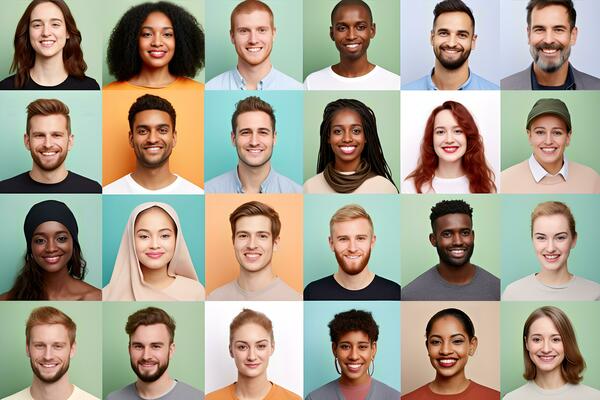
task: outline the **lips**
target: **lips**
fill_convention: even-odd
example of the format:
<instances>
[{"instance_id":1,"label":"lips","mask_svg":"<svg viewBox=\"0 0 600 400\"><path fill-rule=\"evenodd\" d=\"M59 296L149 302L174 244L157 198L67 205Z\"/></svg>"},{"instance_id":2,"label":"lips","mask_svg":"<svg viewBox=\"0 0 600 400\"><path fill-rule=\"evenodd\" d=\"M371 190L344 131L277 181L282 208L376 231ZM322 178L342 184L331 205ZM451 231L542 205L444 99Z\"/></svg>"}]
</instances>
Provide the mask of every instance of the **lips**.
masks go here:
<instances>
[{"instance_id":1,"label":"lips","mask_svg":"<svg viewBox=\"0 0 600 400\"><path fill-rule=\"evenodd\" d=\"M467 249L465 248L453 248L449 250L449 252L452 257L459 258L463 257L466 253Z\"/></svg>"},{"instance_id":2,"label":"lips","mask_svg":"<svg viewBox=\"0 0 600 400\"><path fill-rule=\"evenodd\" d=\"M459 146L443 146L442 149L445 152L451 154L456 152L459 148Z\"/></svg>"},{"instance_id":3,"label":"lips","mask_svg":"<svg viewBox=\"0 0 600 400\"><path fill-rule=\"evenodd\" d=\"M359 49L361 46L361 44L359 43L349 43L344 45L345 48L351 51L355 51Z\"/></svg>"},{"instance_id":4,"label":"lips","mask_svg":"<svg viewBox=\"0 0 600 400\"><path fill-rule=\"evenodd\" d=\"M349 154L347 155L354 153L357 147L356 145L351 145L353 146L340 146L339 148L343 154Z\"/></svg>"},{"instance_id":5,"label":"lips","mask_svg":"<svg viewBox=\"0 0 600 400\"><path fill-rule=\"evenodd\" d=\"M153 58L160 59L166 56L167 52L168 51L162 50L152 50L147 53Z\"/></svg>"},{"instance_id":6,"label":"lips","mask_svg":"<svg viewBox=\"0 0 600 400\"><path fill-rule=\"evenodd\" d=\"M56 41L54 40L43 40L39 42L42 48L49 48L53 46Z\"/></svg>"},{"instance_id":7,"label":"lips","mask_svg":"<svg viewBox=\"0 0 600 400\"><path fill-rule=\"evenodd\" d=\"M246 47L246 50L250 53L256 53L260 52L263 48L264 47Z\"/></svg>"},{"instance_id":8,"label":"lips","mask_svg":"<svg viewBox=\"0 0 600 400\"><path fill-rule=\"evenodd\" d=\"M537 356L539 360L545 363L550 363L554 361L557 356L558 355L539 355Z\"/></svg>"},{"instance_id":9,"label":"lips","mask_svg":"<svg viewBox=\"0 0 600 400\"><path fill-rule=\"evenodd\" d=\"M162 151L163 147L161 146L146 146L148 147L144 147L144 150L150 153L157 153L161 151Z\"/></svg>"},{"instance_id":10,"label":"lips","mask_svg":"<svg viewBox=\"0 0 600 400\"><path fill-rule=\"evenodd\" d=\"M443 359L438 359L437 361L440 366L444 368L450 368L454 366L457 362L458 360L455 358L441 358Z\"/></svg>"},{"instance_id":11,"label":"lips","mask_svg":"<svg viewBox=\"0 0 600 400\"><path fill-rule=\"evenodd\" d=\"M344 257L350 260L357 260L361 258L363 256L361 255L344 255Z\"/></svg>"},{"instance_id":12,"label":"lips","mask_svg":"<svg viewBox=\"0 0 600 400\"><path fill-rule=\"evenodd\" d=\"M246 259L251 262L257 261L261 256L261 254L260 253L250 252L249 253L245 253L243 254Z\"/></svg>"},{"instance_id":13,"label":"lips","mask_svg":"<svg viewBox=\"0 0 600 400\"><path fill-rule=\"evenodd\" d=\"M361 363L347 363L346 366L349 372L356 373L361 371L363 364Z\"/></svg>"},{"instance_id":14,"label":"lips","mask_svg":"<svg viewBox=\"0 0 600 400\"><path fill-rule=\"evenodd\" d=\"M51 265L56 264L60 261L61 255L54 255L50 256L43 256L42 258L46 263Z\"/></svg>"},{"instance_id":15,"label":"lips","mask_svg":"<svg viewBox=\"0 0 600 400\"><path fill-rule=\"evenodd\" d=\"M244 364L247 368L254 369L258 368L261 364L259 363L246 363Z\"/></svg>"},{"instance_id":16,"label":"lips","mask_svg":"<svg viewBox=\"0 0 600 400\"><path fill-rule=\"evenodd\" d=\"M145 253L146 256L152 259L158 259L162 257L165 253L163 252L149 252Z\"/></svg>"}]
</instances>

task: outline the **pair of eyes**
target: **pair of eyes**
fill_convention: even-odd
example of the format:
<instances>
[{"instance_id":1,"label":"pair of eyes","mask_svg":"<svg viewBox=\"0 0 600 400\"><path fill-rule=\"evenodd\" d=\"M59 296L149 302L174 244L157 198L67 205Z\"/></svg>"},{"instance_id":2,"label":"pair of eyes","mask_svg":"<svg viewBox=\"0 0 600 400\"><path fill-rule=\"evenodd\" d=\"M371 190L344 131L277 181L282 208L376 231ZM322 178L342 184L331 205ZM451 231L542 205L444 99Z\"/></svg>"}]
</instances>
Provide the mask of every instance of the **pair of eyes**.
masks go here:
<instances>
[{"instance_id":1,"label":"pair of eyes","mask_svg":"<svg viewBox=\"0 0 600 400\"><path fill-rule=\"evenodd\" d=\"M455 35L459 38L462 39L468 39L470 38L470 34L466 32L459 32ZM451 36L451 35L450 31L442 30L437 32L437 36L442 37L447 37Z\"/></svg>"},{"instance_id":2,"label":"pair of eyes","mask_svg":"<svg viewBox=\"0 0 600 400\"><path fill-rule=\"evenodd\" d=\"M245 344L239 344L234 347L239 351L244 351L249 349L249 346ZM260 350L264 350L267 349L268 345L265 343L260 343L256 345L256 349Z\"/></svg>"},{"instance_id":3,"label":"pair of eyes","mask_svg":"<svg viewBox=\"0 0 600 400\"><path fill-rule=\"evenodd\" d=\"M257 132L259 136L268 137L272 135L271 131L267 130L260 130ZM238 133L238 136L247 137L252 136L253 132L249 130L245 130Z\"/></svg>"},{"instance_id":4,"label":"pair of eyes","mask_svg":"<svg viewBox=\"0 0 600 400\"><path fill-rule=\"evenodd\" d=\"M547 240L547 237L548 236L539 234L534 236L535 240L539 241L543 241ZM564 234L565 235L559 235L554 238L559 241L564 241L568 239L568 235Z\"/></svg>"},{"instance_id":5,"label":"pair of eyes","mask_svg":"<svg viewBox=\"0 0 600 400\"><path fill-rule=\"evenodd\" d=\"M264 34L270 32L270 27L259 27L255 30L259 33ZM247 34L251 32L251 29L247 28L240 28L235 31L238 33L243 34Z\"/></svg>"},{"instance_id":6,"label":"pair of eyes","mask_svg":"<svg viewBox=\"0 0 600 400\"><path fill-rule=\"evenodd\" d=\"M360 135L364 132L363 131L362 127L354 127L353 129L352 127L351 133L354 135ZM332 135L342 135L344 134L344 130L340 128L333 128L331 132Z\"/></svg>"},{"instance_id":7,"label":"pair of eyes","mask_svg":"<svg viewBox=\"0 0 600 400\"><path fill-rule=\"evenodd\" d=\"M36 245L43 245L47 243L47 239L42 237L36 237L31 241ZM57 243L62 244L66 243L69 241L69 237L65 235L62 235L55 238L55 239Z\"/></svg>"},{"instance_id":8,"label":"pair of eyes","mask_svg":"<svg viewBox=\"0 0 600 400\"><path fill-rule=\"evenodd\" d=\"M43 350L47 347L46 346L45 344L38 343L40 344L34 344L33 347L37 350ZM53 344L52 347L55 350L62 350L67 345L63 344Z\"/></svg>"},{"instance_id":9,"label":"pair of eyes","mask_svg":"<svg viewBox=\"0 0 600 400\"><path fill-rule=\"evenodd\" d=\"M338 349L345 350L347 351L352 349L352 345L348 344L343 343L343 344L338 345ZM371 346L367 344L360 344L359 343L358 348L360 351L365 351L369 349L370 349Z\"/></svg>"},{"instance_id":10,"label":"pair of eyes","mask_svg":"<svg viewBox=\"0 0 600 400\"><path fill-rule=\"evenodd\" d=\"M164 126L165 127L161 127L156 131L160 134L165 135L171 133L171 131L170 127ZM136 129L136 134L141 135L148 135L151 131L150 129L144 128L140 128Z\"/></svg>"},{"instance_id":11,"label":"pair of eyes","mask_svg":"<svg viewBox=\"0 0 600 400\"><path fill-rule=\"evenodd\" d=\"M35 23L31 24L31 28L36 29L42 28L44 24L40 22L33 22ZM50 24L51 27L55 28L59 28L63 26L62 22L56 21Z\"/></svg>"},{"instance_id":12,"label":"pair of eyes","mask_svg":"<svg viewBox=\"0 0 600 400\"><path fill-rule=\"evenodd\" d=\"M345 32L351 28L349 26L344 24L340 24L335 26L335 30L338 32ZM366 31L369 27L370 26L366 23L361 23L355 26L355 30L360 31Z\"/></svg>"},{"instance_id":13,"label":"pair of eyes","mask_svg":"<svg viewBox=\"0 0 600 400\"><path fill-rule=\"evenodd\" d=\"M546 130L542 129L537 129L532 132L537 136L542 137L542 136L546 136L547 133ZM565 133L564 131L560 130L552 130L551 132L552 136L559 137L563 136Z\"/></svg>"},{"instance_id":14,"label":"pair of eyes","mask_svg":"<svg viewBox=\"0 0 600 400\"><path fill-rule=\"evenodd\" d=\"M551 29L553 32L560 33L564 33L568 32L568 29L566 27L558 26ZM531 31L534 33L545 33L547 29L545 27L537 26L538 27L534 27Z\"/></svg>"},{"instance_id":15,"label":"pair of eyes","mask_svg":"<svg viewBox=\"0 0 600 400\"><path fill-rule=\"evenodd\" d=\"M429 345L433 346L437 346L442 345L442 340L436 339L433 339L429 340ZM464 339L460 339L456 338L458 339L453 339L451 342L451 344L456 345L461 345L465 343L465 341Z\"/></svg>"},{"instance_id":16,"label":"pair of eyes","mask_svg":"<svg viewBox=\"0 0 600 400\"><path fill-rule=\"evenodd\" d=\"M538 336L530 338L530 341L534 343L540 343L544 340L540 337L536 337ZM551 338L551 342L554 343L558 343L562 342L562 338L559 336L555 336Z\"/></svg>"},{"instance_id":17,"label":"pair of eyes","mask_svg":"<svg viewBox=\"0 0 600 400\"><path fill-rule=\"evenodd\" d=\"M468 237L471 236L472 232L473 231L469 229L465 229L460 231L460 235L464 237ZM453 233L450 231L442 231L439 235L443 238L448 238L452 237Z\"/></svg>"},{"instance_id":18,"label":"pair of eyes","mask_svg":"<svg viewBox=\"0 0 600 400\"><path fill-rule=\"evenodd\" d=\"M366 236L358 236L357 238L356 236L356 241L362 242L366 242L368 239L368 237ZM351 239L347 237L340 237L336 239L338 240L336 241L344 243L349 241Z\"/></svg>"},{"instance_id":19,"label":"pair of eyes","mask_svg":"<svg viewBox=\"0 0 600 400\"><path fill-rule=\"evenodd\" d=\"M149 31L143 31L140 33L140 37L143 38L150 38L154 36L153 32ZM171 31L161 32L161 36L169 39L175 37L174 32Z\"/></svg>"},{"instance_id":20,"label":"pair of eyes","mask_svg":"<svg viewBox=\"0 0 600 400\"><path fill-rule=\"evenodd\" d=\"M52 132L50 136L53 138L62 138L66 136L68 134L65 132ZM43 133L33 133L31 136L36 139L45 139L46 137L47 136Z\"/></svg>"},{"instance_id":21,"label":"pair of eyes","mask_svg":"<svg viewBox=\"0 0 600 400\"><path fill-rule=\"evenodd\" d=\"M169 233L162 233L164 234L160 234L159 237L161 239L166 240L170 239L173 235ZM138 238L142 240L146 240L151 238L151 236L146 234L138 234L137 237Z\"/></svg>"},{"instance_id":22,"label":"pair of eyes","mask_svg":"<svg viewBox=\"0 0 600 400\"><path fill-rule=\"evenodd\" d=\"M440 136L445 135L447 132L447 130L443 129L436 129L435 131L434 129L434 134ZM455 129L450 131L455 135L464 135L464 131L461 129Z\"/></svg>"},{"instance_id":23,"label":"pair of eyes","mask_svg":"<svg viewBox=\"0 0 600 400\"><path fill-rule=\"evenodd\" d=\"M241 233L236 235L236 239L245 240L243 239L247 239L251 236L250 235L245 233ZM259 239L266 240L270 238L270 235L266 233L259 233L257 236Z\"/></svg>"},{"instance_id":24,"label":"pair of eyes","mask_svg":"<svg viewBox=\"0 0 600 400\"><path fill-rule=\"evenodd\" d=\"M144 346L140 344L134 344L130 346L135 350L143 350L144 348ZM158 350L163 348L163 345L161 344L151 344L150 347L151 349Z\"/></svg>"}]
</instances>

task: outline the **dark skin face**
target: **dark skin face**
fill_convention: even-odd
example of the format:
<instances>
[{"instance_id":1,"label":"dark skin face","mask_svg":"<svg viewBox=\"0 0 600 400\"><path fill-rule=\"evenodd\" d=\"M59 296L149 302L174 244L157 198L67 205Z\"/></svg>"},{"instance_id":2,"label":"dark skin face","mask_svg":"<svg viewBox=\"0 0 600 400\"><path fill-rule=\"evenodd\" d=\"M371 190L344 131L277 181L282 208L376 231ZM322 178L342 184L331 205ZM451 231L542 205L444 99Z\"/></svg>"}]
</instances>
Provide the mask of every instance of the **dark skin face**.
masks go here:
<instances>
[{"instance_id":1,"label":"dark skin face","mask_svg":"<svg viewBox=\"0 0 600 400\"><path fill-rule=\"evenodd\" d=\"M474 247L474 241L475 235L472 229L472 220L468 215L460 213L454 213L442 216L436 219L434 223L435 231L429 235L430 243L436 248L439 256L439 269L443 276L445 271L452 275L463 275L472 269L474 275L474 267L470 262Z\"/></svg>"}]
</instances>

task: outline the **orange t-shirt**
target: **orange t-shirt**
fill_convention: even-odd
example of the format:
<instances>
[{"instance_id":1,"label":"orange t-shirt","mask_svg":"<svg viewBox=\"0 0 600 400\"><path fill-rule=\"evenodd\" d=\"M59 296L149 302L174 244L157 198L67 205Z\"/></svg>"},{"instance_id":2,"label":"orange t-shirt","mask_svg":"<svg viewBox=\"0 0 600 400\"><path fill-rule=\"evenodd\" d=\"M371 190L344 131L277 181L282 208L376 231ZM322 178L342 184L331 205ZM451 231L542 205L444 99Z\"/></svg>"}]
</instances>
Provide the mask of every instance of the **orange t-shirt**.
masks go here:
<instances>
[{"instance_id":1,"label":"orange t-shirt","mask_svg":"<svg viewBox=\"0 0 600 400\"><path fill-rule=\"evenodd\" d=\"M177 79L170 84L162 88L150 88L142 86L135 85L126 81L115 81L108 84L103 87L103 90L163 90L167 89L172 90L191 90L189 89L204 90L204 84L196 81L192 79L185 77L177 77Z\"/></svg>"},{"instance_id":2,"label":"orange t-shirt","mask_svg":"<svg viewBox=\"0 0 600 400\"><path fill-rule=\"evenodd\" d=\"M294 393L285 389L282 387L272 383L272 386L266 397L262 400L302 400L301 397ZM235 394L235 387L236 383L232 383L232 384L220 389L213 392L207 394L205 398L207 400L238 400Z\"/></svg>"},{"instance_id":3,"label":"orange t-shirt","mask_svg":"<svg viewBox=\"0 0 600 400\"><path fill-rule=\"evenodd\" d=\"M470 384L465 391L457 394L449 394L447 395L437 394L432 391L427 384L405 395L400 396L402 400L500 400L500 392L482 385L478 384L474 381L470 381Z\"/></svg>"}]
</instances>

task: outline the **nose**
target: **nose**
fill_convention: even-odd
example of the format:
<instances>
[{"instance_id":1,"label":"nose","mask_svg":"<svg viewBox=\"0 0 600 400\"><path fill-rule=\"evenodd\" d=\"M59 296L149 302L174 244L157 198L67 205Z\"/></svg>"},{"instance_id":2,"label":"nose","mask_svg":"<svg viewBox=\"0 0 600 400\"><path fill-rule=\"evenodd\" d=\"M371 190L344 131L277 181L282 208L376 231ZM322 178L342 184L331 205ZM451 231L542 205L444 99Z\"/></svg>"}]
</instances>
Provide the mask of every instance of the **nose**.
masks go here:
<instances>
[{"instance_id":1,"label":"nose","mask_svg":"<svg viewBox=\"0 0 600 400\"><path fill-rule=\"evenodd\" d=\"M157 47L161 45L162 45L162 35L158 32L154 32L152 36L152 40L151 45Z\"/></svg>"},{"instance_id":2,"label":"nose","mask_svg":"<svg viewBox=\"0 0 600 400\"><path fill-rule=\"evenodd\" d=\"M258 145L258 132L254 132L251 134L250 141L250 145L254 146Z\"/></svg>"},{"instance_id":3,"label":"nose","mask_svg":"<svg viewBox=\"0 0 600 400\"><path fill-rule=\"evenodd\" d=\"M454 141L454 135L451 131L447 131L445 137L445 143L453 143Z\"/></svg>"},{"instance_id":4,"label":"nose","mask_svg":"<svg viewBox=\"0 0 600 400\"><path fill-rule=\"evenodd\" d=\"M44 37L49 35L50 29L49 25L44 23L42 27L42 36L44 36Z\"/></svg>"},{"instance_id":5,"label":"nose","mask_svg":"<svg viewBox=\"0 0 600 400\"><path fill-rule=\"evenodd\" d=\"M256 247L256 236L254 235L250 235L248 241L247 247L251 249L257 248Z\"/></svg>"},{"instance_id":6,"label":"nose","mask_svg":"<svg viewBox=\"0 0 600 400\"><path fill-rule=\"evenodd\" d=\"M551 144L552 142L552 132L547 132L545 136L544 137L544 144Z\"/></svg>"},{"instance_id":7,"label":"nose","mask_svg":"<svg viewBox=\"0 0 600 400\"><path fill-rule=\"evenodd\" d=\"M158 235L152 235L151 240L151 248L160 248L159 239Z\"/></svg>"},{"instance_id":8,"label":"nose","mask_svg":"<svg viewBox=\"0 0 600 400\"><path fill-rule=\"evenodd\" d=\"M150 358L151 356L150 352L150 348L145 346L142 352L142 359L146 360Z\"/></svg>"},{"instance_id":9,"label":"nose","mask_svg":"<svg viewBox=\"0 0 600 400\"><path fill-rule=\"evenodd\" d=\"M249 346L249 349L247 355L247 360L251 361L256 359L256 354L255 349L251 346Z\"/></svg>"},{"instance_id":10,"label":"nose","mask_svg":"<svg viewBox=\"0 0 600 400\"><path fill-rule=\"evenodd\" d=\"M459 245L463 243L463 238L460 232L457 232L452 235L452 243L455 245Z\"/></svg>"},{"instance_id":11,"label":"nose","mask_svg":"<svg viewBox=\"0 0 600 400\"><path fill-rule=\"evenodd\" d=\"M347 31L347 38L349 39L353 39L357 36L356 32L357 33L356 29L353 27L349 27Z\"/></svg>"},{"instance_id":12,"label":"nose","mask_svg":"<svg viewBox=\"0 0 600 400\"><path fill-rule=\"evenodd\" d=\"M443 341L439 351L441 355L442 354L445 355L450 354L452 353L451 344L449 341Z\"/></svg>"},{"instance_id":13,"label":"nose","mask_svg":"<svg viewBox=\"0 0 600 400\"><path fill-rule=\"evenodd\" d=\"M257 32L253 30L250 30L248 38L248 41L251 43L256 43L257 39Z\"/></svg>"},{"instance_id":14,"label":"nose","mask_svg":"<svg viewBox=\"0 0 600 400\"><path fill-rule=\"evenodd\" d=\"M551 239L550 238L547 242L546 250L550 252L553 252L555 249L556 248L553 240Z\"/></svg>"},{"instance_id":15,"label":"nose","mask_svg":"<svg viewBox=\"0 0 600 400\"><path fill-rule=\"evenodd\" d=\"M549 340L544 340L543 345L542 351L545 353L547 353L551 352L552 348L551 349L551 344Z\"/></svg>"},{"instance_id":16,"label":"nose","mask_svg":"<svg viewBox=\"0 0 600 400\"><path fill-rule=\"evenodd\" d=\"M151 129L147 137L147 141L151 143L154 143L158 142L159 138L159 134L158 133L155 129Z\"/></svg>"},{"instance_id":17,"label":"nose","mask_svg":"<svg viewBox=\"0 0 600 400\"><path fill-rule=\"evenodd\" d=\"M53 241L55 240L49 240L46 242L46 246L45 249L47 253L51 253L57 250L57 247L55 242Z\"/></svg>"},{"instance_id":18,"label":"nose","mask_svg":"<svg viewBox=\"0 0 600 400\"><path fill-rule=\"evenodd\" d=\"M448 45L451 47L455 47L457 43L457 36L454 34L450 34L448 38Z\"/></svg>"},{"instance_id":19,"label":"nose","mask_svg":"<svg viewBox=\"0 0 600 400\"><path fill-rule=\"evenodd\" d=\"M354 239L350 239L348 242L348 251L353 252L355 252L357 249L356 241Z\"/></svg>"},{"instance_id":20,"label":"nose","mask_svg":"<svg viewBox=\"0 0 600 400\"><path fill-rule=\"evenodd\" d=\"M46 360L48 360L52 359L52 350L51 346L47 346L46 345L45 350L43 355Z\"/></svg>"},{"instance_id":21,"label":"nose","mask_svg":"<svg viewBox=\"0 0 600 400\"><path fill-rule=\"evenodd\" d=\"M352 142L353 138L352 139L352 134L349 130L345 130L342 136L342 141L345 143Z\"/></svg>"},{"instance_id":22,"label":"nose","mask_svg":"<svg viewBox=\"0 0 600 400\"><path fill-rule=\"evenodd\" d=\"M349 354L349 359L354 360L355 360L359 358L358 353L357 347L355 346L353 346Z\"/></svg>"}]
</instances>

